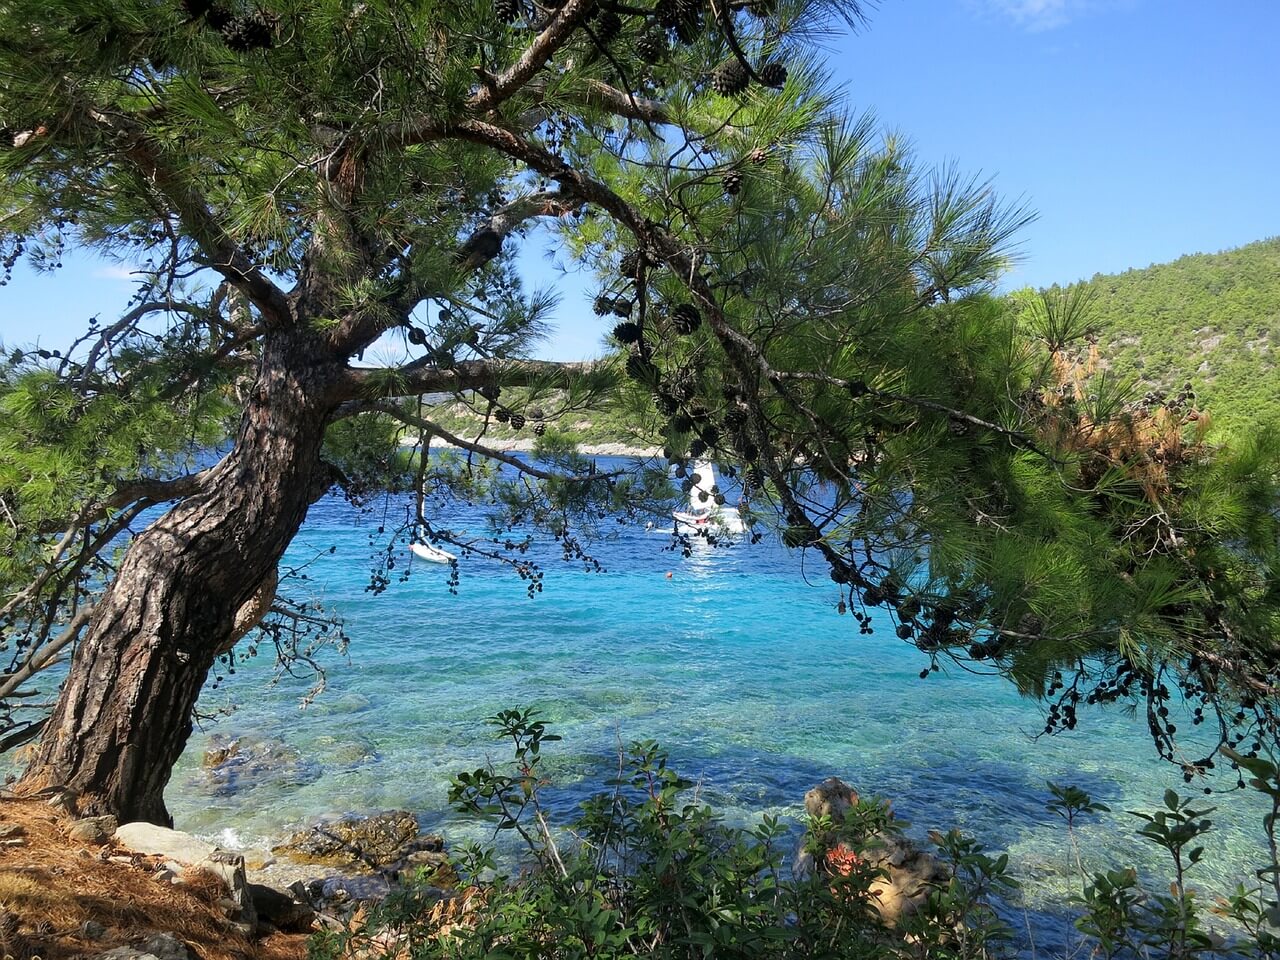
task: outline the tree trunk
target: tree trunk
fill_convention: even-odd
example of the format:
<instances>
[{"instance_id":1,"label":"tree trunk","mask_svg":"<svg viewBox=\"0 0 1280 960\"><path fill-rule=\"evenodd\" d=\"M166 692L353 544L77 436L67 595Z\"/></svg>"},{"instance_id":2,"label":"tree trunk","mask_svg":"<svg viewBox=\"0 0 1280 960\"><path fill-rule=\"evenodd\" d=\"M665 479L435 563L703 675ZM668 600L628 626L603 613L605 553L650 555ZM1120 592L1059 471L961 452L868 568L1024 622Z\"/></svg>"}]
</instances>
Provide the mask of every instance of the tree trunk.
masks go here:
<instances>
[{"instance_id":1,"label":"tree trunk","mask_svg":"<svg viewBox=\"0 0 1280 960\"><path fill-rule=\"evenodd\" d=\"M22 785L25 790L59 786L76 791L81 814L114 814L123 822L140 820L171 826L162 793L192 730L192 711L211 666L235 628L237 611L258 593L306 516L320 467L320 447L332 408L326 396L342 365L327 358L318 362L315 341L300 333L268 337L253 395L245 411L233 449L213 470L201 491L181 501L134 539L96 609Z\"/></svg>"}]
</instances>

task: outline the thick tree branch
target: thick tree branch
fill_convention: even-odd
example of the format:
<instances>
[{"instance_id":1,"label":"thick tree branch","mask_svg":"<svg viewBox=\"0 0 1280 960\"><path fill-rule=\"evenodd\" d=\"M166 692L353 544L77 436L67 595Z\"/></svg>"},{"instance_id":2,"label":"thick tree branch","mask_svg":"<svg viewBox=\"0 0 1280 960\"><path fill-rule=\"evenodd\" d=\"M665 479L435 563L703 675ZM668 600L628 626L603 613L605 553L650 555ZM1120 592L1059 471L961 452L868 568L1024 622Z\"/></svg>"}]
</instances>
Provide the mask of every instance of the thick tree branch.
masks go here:
<instances>
[{"instance_id":1,"label":"thick tree branch","mask_svg":"<svg viewBox=\"0 0 1280 960\"><path fill-rule=\"evenodd\" d=\"M468 105L472 110L482 113L490 111L514 95L549 62L556 52L570 40L574 31L596 5L596 0L569 0L554 13L545 27L510 67L497 76L484 78L480 89L471 98Z\"/></svg>"},{"instance_id":2,"label":"thick tree branch","mask_svg":"<svg viewBox=\"0 0 1280 960\"><path fill-rule=\"evenodd\" d=\"M461 272L468 273L479 269L499 255L504 239L529 220L545 217L562 217L581 204L581 199L562 189L553 191L542 191L515 198L492 214L489 219L477 227L454 253L454 260ZM418 278L408 282L386 305L386 310L372 315L353 316L341 324L329 339L338 353L349 355L365 348L394 323L403 322L424 299L433 293L432 279Z\"/></svg>"},{"instance_id":3,"label":"thick tree branch","mask_svg":"<svg viewBox=\"0 0 1280 960\"><path fill-rule=\"evenodd\" d=\"M125 139L122 154L131 161L138 171L170 204L199 248L207 264L243 293L259 309L268 325L286 325L292 316L287 297L244 253L198 191L165 162L161 149L140 129L123 117L90 110L89 115L94 123Z\"/></svg>"},{"instance_id":4,"label":"thick tree branch","mask_svg":"<svg viewBox=\"0 0 1280 960\"><path fill-rule=\"evenodd\" d=\"M186 497L198 491L213 473L216 468L210 467L195 473L167 479L144 479L120 487L103 505L103 512L114 511L137 501L144 500L152 504L156 504Z\"/></svg>"}]
</instances>

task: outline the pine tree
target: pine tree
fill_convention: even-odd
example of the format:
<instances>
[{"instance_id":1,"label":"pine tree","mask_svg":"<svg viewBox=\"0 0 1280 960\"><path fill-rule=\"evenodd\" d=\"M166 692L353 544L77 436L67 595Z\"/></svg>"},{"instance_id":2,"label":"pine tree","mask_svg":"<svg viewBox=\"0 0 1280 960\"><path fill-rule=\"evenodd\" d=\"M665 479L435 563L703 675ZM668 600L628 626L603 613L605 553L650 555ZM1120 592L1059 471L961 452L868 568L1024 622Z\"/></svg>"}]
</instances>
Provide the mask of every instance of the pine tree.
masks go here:
<instances>
[{"instance_id":1,"label":"pine tree","mask_svg":"<svg viewBox=\"0 0 1280 960\"><path fill-rule=\"evenodd\" d=\"M844 121L806 44L832 18L857 16L854 2L806 0L730 12L691 0L665 0L649 14L618 6L607 46L590 22L595 0L572 0L516 17L486 0L449 7L291 0L243 16L216 4L9 2L1 25L0 256L53 267L67 247L92 250L145 271L130 310L59 353L12 352L3 371L0 490L5 509L2 624L13 664L0 681L6 711L31 675L74 646L68 675L48 723L15 721L4 743L44 730L23 788L63 785L80 794L82 810L166 823L163 788L190 732L193 705L212 667L250 628L290 630L308 616L279 595L277 564L313 501L336 484L361 497L388 483L420 488L420 468L395 454L401 428L450 439L418 398L450 391L490 416L540 420L513 398L555 386L587 401L608 389L668 418L671 458L713 455L745 469L753 524L780 526L786 543L822 552L845 607L888 606L903 637L934 659L980 660L1074 717L1076 699L1137 699L1148 706L1160 752L1172 755L1168 681L1275 740L1277 499L1273 443L1223 453L1209 448L1186 411L1137 414L1104 379L1071 366L1066 345L1079 339L1075 312L1052 304L1030 331L1009 306L988 296L1024 215L999 203L985 185L925 172L868 120ZM551 298L523 288L510 259L531 224L546 224L601 278L606 315L627 305L620 362L551 365L526 359ZM614 485L568 455L551 470L523 464L547 517L593 513L665 490L652 476ZM356 360L386 337L401 342L407 360L383 369ZM633 41L665 29L677 40L652 71ZM788 65L782 90L747 83L744 62ZM732 197L721 172L749 165L752 188ZM159 503L164 515L130 538L131 522ZM196 457L217 445L226 454L210 465Z\"/></svg>"}]
</instances>

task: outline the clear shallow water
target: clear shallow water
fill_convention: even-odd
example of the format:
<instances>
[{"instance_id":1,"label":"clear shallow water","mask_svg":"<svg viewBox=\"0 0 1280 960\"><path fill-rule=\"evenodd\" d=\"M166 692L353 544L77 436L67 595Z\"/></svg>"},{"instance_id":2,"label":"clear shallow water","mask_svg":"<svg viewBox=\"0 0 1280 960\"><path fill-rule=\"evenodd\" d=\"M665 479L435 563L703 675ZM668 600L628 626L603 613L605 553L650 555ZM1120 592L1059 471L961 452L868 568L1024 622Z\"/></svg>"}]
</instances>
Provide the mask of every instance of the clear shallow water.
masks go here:
<instances>
[{"instance_id":1,"label":"clear shallow water","mask_svg":"<svg viewBox=\"0 0 1280 960\"><path fill-rule=\"evenodd\" d=\"M592 548L608 571L590 574L547 553L545 590L533 600L510 570L479 560L464 561L458 596L449 595L447 567L420 563L379 597L368 593L371 521L336 499L317 504L285 563L306 563L316 596L343 614L352 642L349 661L328 657L329 688L314 705L298 709L309 681L287 679L272 687L267 653L201 702L208 712L235 700L236 712L196 733L166 796L179 828L249 846L265 845L316 816L404 807L453 842L490 833L447 809L448 776L505 754L482 720L507 706L535 706L565 740L546 748L553 810L567 820L615 766L618 741L653 738L667 746L675 764L732 821L799 814L804 791L829 775L840 775L862 791L890 797L914 834L955 825L1011 857L1042 948L1061 937L1060 905L1077 886L1066 836L1044 809L1046 780L1078 784L1116 812L1082 828L1085 866L1158 863L1132 836L1136 822L1125 810L1154 808L1167 785L1182 786L1178 772L1158 762L1142 727L1119 711L1084 711L1077 732L1033 741L1043 715L1001 680L954 671L918 679L927 659L884 627L861 638L851 617L836 615L837 592L819 565L769 544L681 555L663 549L670 538L627 526ZM228 794L211 785L199 764L212 736L282 738L312 762L291 776ZM1260 805L1238 792L1202 798L1220 807L1199 882L1207 890L1220 890L1244 877L1261 846ZM480 531L478 513L451 521Z\"/></svg>"}]
</instances>

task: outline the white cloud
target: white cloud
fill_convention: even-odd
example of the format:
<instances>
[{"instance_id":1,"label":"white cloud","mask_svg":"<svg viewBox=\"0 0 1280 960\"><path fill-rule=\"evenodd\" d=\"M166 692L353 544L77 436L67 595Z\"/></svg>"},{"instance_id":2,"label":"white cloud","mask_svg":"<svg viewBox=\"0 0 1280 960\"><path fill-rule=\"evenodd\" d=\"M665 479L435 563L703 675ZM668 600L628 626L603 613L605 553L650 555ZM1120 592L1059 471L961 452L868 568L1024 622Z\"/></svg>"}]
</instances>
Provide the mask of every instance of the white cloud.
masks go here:
<instances>
[{"instance_id":1,"label":"white cloud","mask_svg":"<svg viewBox=\"0 0 1280 960\"><path fill-rule=\"evenodd\" d=\"M134 270L123 266L113 265L109 265L98 268L93 271L93 277L101 279L121 280L130 281L136 279L134 275Z\"/></svg>"},{"instance_id":2,"label":"white cloud","mask_svg":"<svg viewBox=\"0 0 1280 960\"><path fill-rule=\"evenodd\" d=\"M1019 24L1033 31L1049 30L1063 25L1095 4L1090 0L986 0L987 7L996 12L1009 17Z\"/></svg>"}]
</instances>

